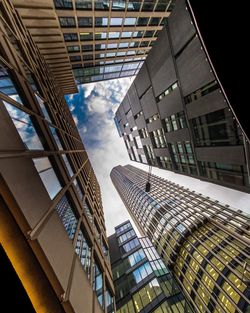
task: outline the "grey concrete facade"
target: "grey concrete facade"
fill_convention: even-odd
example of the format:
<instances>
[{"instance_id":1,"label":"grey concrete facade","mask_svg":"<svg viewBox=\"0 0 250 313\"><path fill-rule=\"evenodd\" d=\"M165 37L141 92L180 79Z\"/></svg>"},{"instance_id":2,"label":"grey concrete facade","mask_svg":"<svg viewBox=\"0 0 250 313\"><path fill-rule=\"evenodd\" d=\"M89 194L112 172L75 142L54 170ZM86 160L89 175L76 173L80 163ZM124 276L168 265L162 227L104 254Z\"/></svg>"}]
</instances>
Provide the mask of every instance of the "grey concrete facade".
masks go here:
<instances>
[{"instance_id":1,"label":"grey concrete facade","mask_svg":"<svg viewBox=\"0 0 250 313\"><path fill-rule=\"evenodd\" d=\"M249 159L248 148L238 125L217 82L184 0L177 2L175 7L164 28L161 32L150 53L117 111L115 119L126 145L131 160L147 164L229 187L244 191L249 192Z\"/></svg>"}]
</instances>

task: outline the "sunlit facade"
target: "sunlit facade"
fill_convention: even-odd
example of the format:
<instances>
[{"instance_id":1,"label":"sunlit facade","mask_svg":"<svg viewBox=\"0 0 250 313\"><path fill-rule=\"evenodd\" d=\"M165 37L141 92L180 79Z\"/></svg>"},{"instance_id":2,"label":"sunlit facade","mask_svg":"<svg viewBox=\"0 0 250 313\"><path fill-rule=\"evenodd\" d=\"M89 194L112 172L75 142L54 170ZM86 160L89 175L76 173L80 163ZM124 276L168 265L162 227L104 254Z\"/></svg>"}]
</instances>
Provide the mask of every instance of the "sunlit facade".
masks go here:
<instances>
[{"instance_id":1,"label":"sunlit facade","mask_svg":"<svg viewBox=\"0 0 250 313\"><path fill-rule=\"evenodd\" d=\"M41 54L10 1L1 1L0 34L1 55L0 62L0 173L0 245L20 280L35 311L39 313L48 312L58 313L71 312L78 313L87 312L92 313L101 312L114 313L114 292L100 188L74 121L64 98L67 90L61 89ZM19 297L20 309L23 299Z\"/></svg>"},{"instance_id":2,"label":"sunlit facade","mask_svg":"<svg viewBox=\"0 0 250 313\"><path fill-rule=\"evenodd\" d=\"M115 233L108 238L110 249L111 264L112 268L115 290L115 294L117 313L137 313L142 312L153 313L189 313L193 312L187 302L170 272L151 243L148 237L144 237L138 238L130 222L131 221L127 221L115 227Z\"/></svg>"},{"instance_id":3,"label":"sunlit facade","mask_svg":"<svg viewBox=\"0 0 250 313\"><path fill-rule=\"evenodd\" d=\"M57 0L35 1L24 3L19 0L15 0L14 4L23 18L35 41L48 61L52 63L52 70L59 71L73 69L73 73L77 83L86 83L130 76L137 74L164 24L165 20L170 14L174 5L174 1L170 0L143 1L113 0ZM41 17L49 22L41 21ZM71 75L66 71L65 76ZM29 12L27 17L27 8Z\"/></svg>"},{"instance_id":4,"label":"sunlit facade","mask_svg":"<svg viewBox=\"0 0 250 313\"><path fill-rule=\"evenodd\" d=\"M246 192L250 191L250 168L249 145L230 107L222 87L218 81L214 69L209 62L201 39L189 12L188 1L180 0L176 4L158 37L146 60L132 84L116 113L115 120L120 135L123 139L131 160L194 177Z\"/></svg>"},{"instance_id":5,"label":"sunlit facade","mask_svg":"<svg viewBox=\"0 0 250 313\"><path fill-rule=\"evenodd\" d=\"M149 237L158 253L163 258L192 305L193 309L197 312L245 313L250 311L250 266L249 261L250 251L249 247L250 239L249 233L250 227L250 216L229 206L168 181L154 175L150 177L151 187L150 192L145 192L145 186L148 179L148 173L129 165L115 167L111 173L111 179L125 205L141 232Z\"/></svg>"}]
</instances>

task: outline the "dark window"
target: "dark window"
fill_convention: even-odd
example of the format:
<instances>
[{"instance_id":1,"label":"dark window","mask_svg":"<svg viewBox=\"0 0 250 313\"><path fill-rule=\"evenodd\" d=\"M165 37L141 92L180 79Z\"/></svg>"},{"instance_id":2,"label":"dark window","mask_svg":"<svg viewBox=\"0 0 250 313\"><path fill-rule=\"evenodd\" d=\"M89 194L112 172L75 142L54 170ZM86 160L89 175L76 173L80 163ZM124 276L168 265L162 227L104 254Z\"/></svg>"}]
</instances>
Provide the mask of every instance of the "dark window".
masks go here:
<instances>
[{"instance_id":1,"label":"dark window","mask_svg":"<svg viewBox=\"0 0 250 313\"><path fill-rule=\"evenodd\" d=\"M73 7L72 0L54 0L55 8L60 9L72 9Z\"/></svg>"},{"instance_id":2,"label":"dark window","mask_svg":"<svg viewBox=\"0 0 250 313\"><path fill-rule=\"evenodd\" d=\"M67 41L78 41L78 37L77 33L65 33L63 34L64 36L64 40Z\"/></svg>"},{"instance_id":3,"label":"dark window","mask_svg":"<svg viewBox=\"0 0 250 313\"><path fill-rule=\"evenodd\" d=\"M81 27L92 27L92 17L78 17L78 26Z\"/></svg>"},{"instance_id":4,"label":"dark window","mask_svg":"<svg viewBox=\"0 0 250 313\"><path fill-rule=\"evenodd\" d=\"M150 19L145 17L142 17L138 18L137 22L137 26L146 26L149 20Z\"/></svg>"},{"instance_id":5,"label":"dark window","mask_svg":"<svg viewBox=\"0 0 250 313\"><path fill-rule=\"evenodd\" d=\"M195 142L196 146L218 146L237 145L242 144L242 136L240 133L235 121L232 116L231 112L226 109L222 109L217 111L206 114L207 115L200 116L191 120L195 137Z\"/></svg>"},{"instance_id":6,"label":"dark window","mask_svg":"<svg viewBox=\"0 0 250 313\"><path fill-rule=\"evenodd\" d=\"M70 56L70 61L73 62L77 61L81 61L81 56Z\"/></svg>"},{"instance_id":7,"label":"dark window","mask_svg":"<svg viewBox=\"0 0 250 313\"><path fill-rule=\"evenodd\" d=\"M75 27L76 25L75 18L73 17L59 17L60 25L62 27Z\"/></svg>"},{"instance_id":8,"label":"dark window","mask_svg":"<svg viewBox=\"0 0 250 313\"><path fill-rule=\"evenodd\" d=\"M76 9L91 10L92 8L92 1L88 0L75 0L76 8Z\"/></svg>"}]
</instances>

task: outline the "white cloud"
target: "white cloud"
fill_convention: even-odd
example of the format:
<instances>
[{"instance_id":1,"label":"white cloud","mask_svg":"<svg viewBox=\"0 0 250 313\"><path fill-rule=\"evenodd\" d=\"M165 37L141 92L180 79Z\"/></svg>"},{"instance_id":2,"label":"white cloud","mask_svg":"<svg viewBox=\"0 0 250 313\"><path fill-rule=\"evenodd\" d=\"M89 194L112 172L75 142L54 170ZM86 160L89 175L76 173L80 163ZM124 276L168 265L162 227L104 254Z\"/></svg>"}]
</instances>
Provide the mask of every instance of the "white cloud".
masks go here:
<instances>
[{"instance_id":1,"label":"white cloud","mask_svg":"<svg viewBox=\"0 0 250 313\"><path fill-rule=\"evenodd\" d=\"M147 171L149 167L135 162L130 162L124 142L119 136L112 117L120 104L133 79L129 78L124 79L101 82L84 86L86 104L90 112L88 118L91 121L79 131L86 142L90 139L99 143L88 148L86 148L101 188L107 234L110 235L114 232L114 227L128 219L131 220L130 216L122 202L111 181L110 176L110 172L114 166L130 164L143 169ZM216 199L233 207L250 213L250 195L245 193L202 181L182 175L176 174L172 172L154 168L152 173L167 179L210 197Z\"/></svg>"},{"instance_id":2,"label":"white cloud","mask_svg":"<svg viewBox=\"0 0 250 313\"><path fill-rule=\"evenodd\" d=\"M77 116L75 115L73 115L73 119L76 125L77 127L79 123L79 120Z\"/></svg>"}]
</instances>

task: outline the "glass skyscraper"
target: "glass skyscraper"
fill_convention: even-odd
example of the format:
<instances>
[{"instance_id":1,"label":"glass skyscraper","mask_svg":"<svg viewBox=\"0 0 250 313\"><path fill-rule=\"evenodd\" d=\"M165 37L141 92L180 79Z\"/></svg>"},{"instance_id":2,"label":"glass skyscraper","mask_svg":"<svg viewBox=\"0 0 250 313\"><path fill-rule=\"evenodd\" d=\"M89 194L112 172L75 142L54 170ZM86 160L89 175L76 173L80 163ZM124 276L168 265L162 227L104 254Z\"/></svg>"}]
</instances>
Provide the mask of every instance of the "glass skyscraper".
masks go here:
<instances>
[{"instance_id":1,"label":"glass skyscraper","mask_svg":"<svg viewBox=\"0 0 250 313\"><path fill-rule=\"evenodd\" d=\"M234 312L241 313L248 312L250 308L250 266L249 261L250 251L249 247L250 239L250 216L239 210L230 207L217 201L180 186L174 183L153 175L151 177L151 190L146 193L145 188L148 177L148 173L129 165L115 167L111 173L111 179L125 205L134 221L142 233L149 237L158 253L164 260L188 298L195 312L217 312L230 313Z\"/></svg>"},{"instance_id":2,"label":"glass skyscraper","mask_svg":"<svg viewBox=\"0 0 250 313\"><path fill-rule=\"evenodd\" d=\"M142 237L138 238L130 222L131 221L127 221L115 227L115 233L108 238L110 249L111 264L112 268L115 290L116 308L118 313L137 313L141 312L156 313L173 313L177 312L188 313L194 312L188 304L184 296L172 275L151 243L148 237Z\"/></svg>"}]
</instances>

